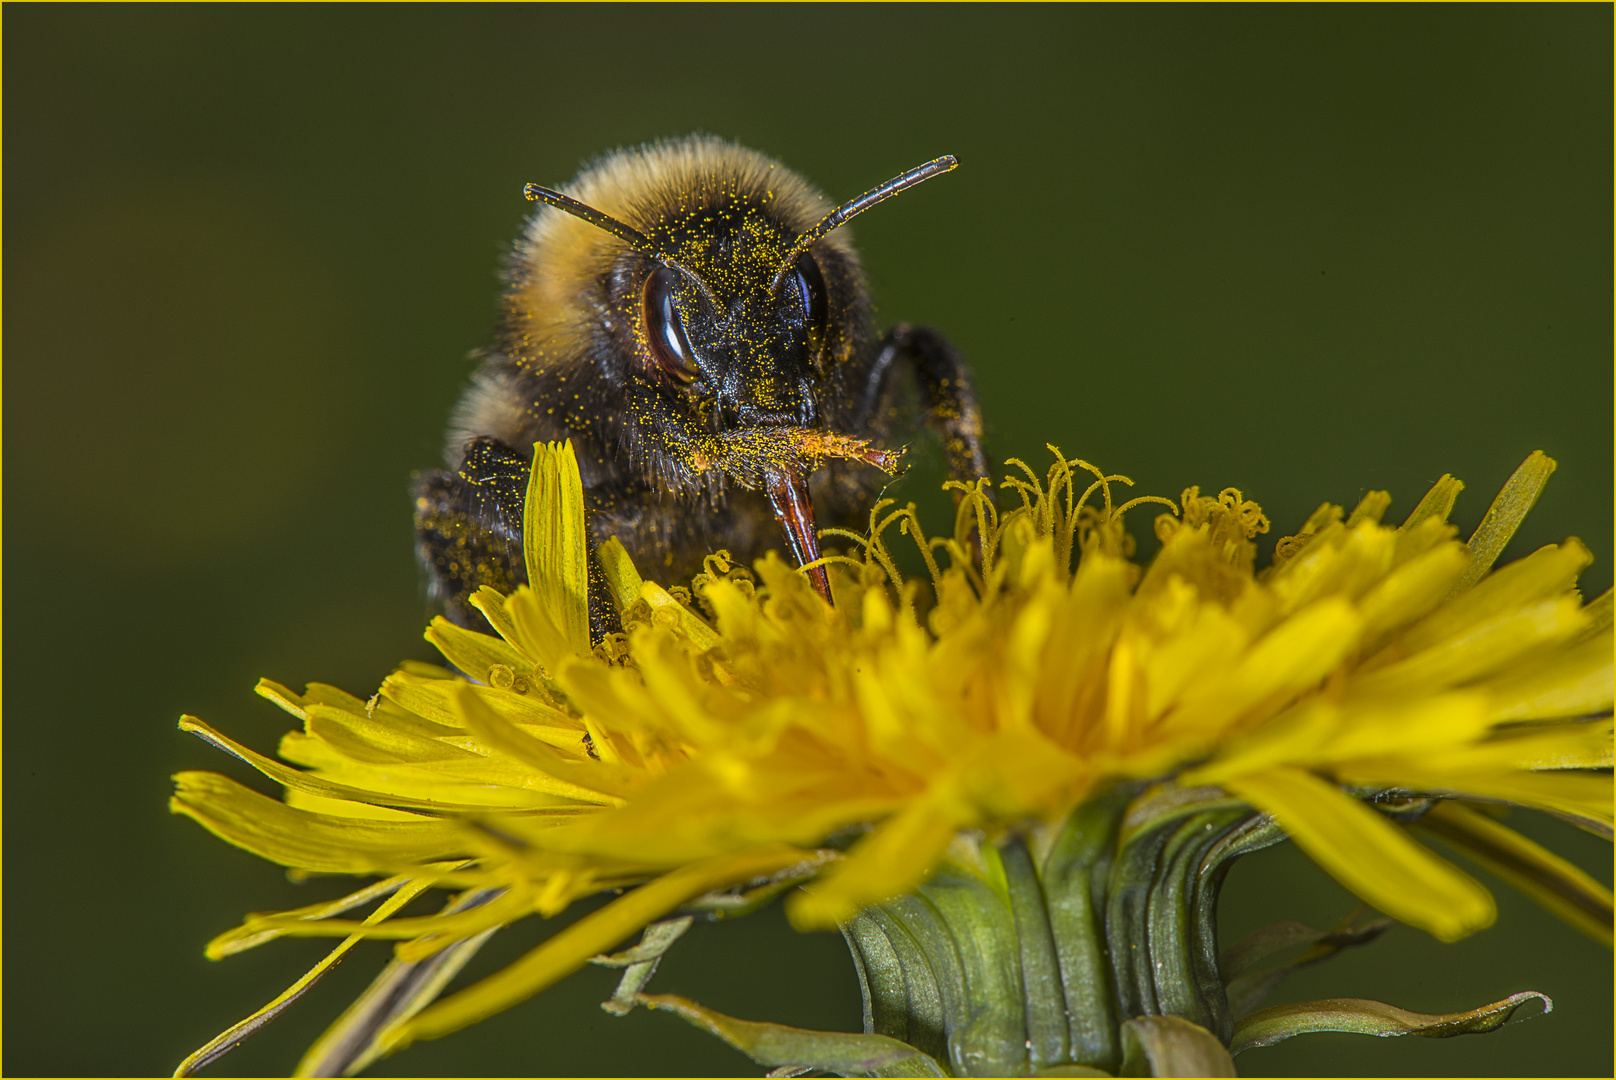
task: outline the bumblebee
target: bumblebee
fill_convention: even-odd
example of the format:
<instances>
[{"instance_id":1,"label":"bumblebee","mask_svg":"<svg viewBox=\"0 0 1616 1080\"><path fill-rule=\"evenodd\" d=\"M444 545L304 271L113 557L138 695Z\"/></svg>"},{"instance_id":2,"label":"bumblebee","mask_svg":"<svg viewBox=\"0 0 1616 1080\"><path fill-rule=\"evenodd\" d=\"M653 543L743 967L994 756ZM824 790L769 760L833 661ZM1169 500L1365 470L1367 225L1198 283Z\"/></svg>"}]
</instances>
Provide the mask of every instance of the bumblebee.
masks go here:
<instances>
[{"instance_id":1,"label":"bumblebee","mask_svg":"<svg viewBox=\"0 0 1616 1080\"><path fill-rule=\"evenodd\" d=\"M899 325L880 335L875 328L865 275L843 223L902 190L955 168L954 157L937 158L836 207L797 174L761 154L712 137L695 136L609 153L560 191L528 184L525 195L539 204L507 264L501 323L449 425L445 470L421 475L414 490L418 551L450 619L472 625L468 597L483 584L506 592L524 581L522 513L534 442L572 440L579 461L592 544L615 535L641 570L680 580L697 573L705 554L726 548L744 565L783 539L800 566L819 559L818 524L862 527L872 503L922 419L940 436L949 477L965 481L987 475L979 406L962 356L931 328ZM619 625L610 594L592 560L591 625L597 639ZM831 599L823 567L808 571L816 589Z\"/></svg>"}]
</instances>

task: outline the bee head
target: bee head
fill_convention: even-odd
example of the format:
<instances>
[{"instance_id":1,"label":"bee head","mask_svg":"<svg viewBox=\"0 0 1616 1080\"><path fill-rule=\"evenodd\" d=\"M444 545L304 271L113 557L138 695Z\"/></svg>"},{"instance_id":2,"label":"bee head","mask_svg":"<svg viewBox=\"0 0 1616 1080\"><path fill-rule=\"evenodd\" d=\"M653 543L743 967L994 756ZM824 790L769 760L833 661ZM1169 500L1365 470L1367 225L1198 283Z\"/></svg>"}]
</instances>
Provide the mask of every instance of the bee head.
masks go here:
<instances>
[{"instance_id":1,"label":"bee head","mask_svg":"<svg viewBox=\"0 0 1616 1080\"><path fill-rule=\"evenodd\" d=\"M719 432L740 428L778 426L817 427L821 421L819 398L825 372L830 310L825 276L812 252L790 252L795 237L769 227L775 223L754 208L732 207L667 224L654 234L660 250L647 258L638 292L634 343L639 375L664 383L710 413L709 424ZM828 252L842 278L854 271ZM781 269L788 252L791 263Z\"/></svg>"},{"instance_id":2,"label":"bee head","mask_svg":"<svg viewBox=\"0 0 1616 1080\"><path fill-rule=\"evenodd\" d=\"M909 171L830 211L801 180L765 159L753 158L749 170L712 170L641 185L616 217L562 192L530 184L526 196L578 218L622 242L619 249L605 255L611 266L604 305L614 345L610 375L656 399L658 407L628 418L664 427L677 418L686 434L697 430L720 436L743 429L824 427L826 382L848 350L864 308L861 272L849 246L826 237L850 218L899 191L955 167L956 159L946 156Z\"/></svg>"},{"instance_id":3,"label":"bee head","mask_svg":"<svg viewBox=\"0 0 1616 1080\"><path fill-rule=\"evenodd\" d=\"M858 392L842 365L874 347L862 269L840 226L878 201L957 166L954 157L935 158L835 208L797 175L761 155L700 136L611 155L564 192L529 184L524 194L549 208L534 217L513 283L506 349L531 379L548 378L545 406L567 430L592 429L601 443L620 446L623 459L653 491L721 490L726 479L765 493L793 551L804 565L820 557L807 478L826 457L852 458L893 472L897 457L855 436ZM828 600L829 583L821 567L810 575Z\"/></svg>"}]
</instances>

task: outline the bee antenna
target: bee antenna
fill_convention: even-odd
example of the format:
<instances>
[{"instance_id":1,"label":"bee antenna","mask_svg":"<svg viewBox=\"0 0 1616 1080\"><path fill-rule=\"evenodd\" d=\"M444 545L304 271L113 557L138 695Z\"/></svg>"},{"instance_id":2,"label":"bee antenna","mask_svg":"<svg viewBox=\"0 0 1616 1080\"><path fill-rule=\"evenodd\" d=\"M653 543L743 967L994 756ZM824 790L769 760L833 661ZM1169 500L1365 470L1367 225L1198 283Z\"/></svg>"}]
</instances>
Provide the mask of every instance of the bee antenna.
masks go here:
<instances>
[{"instance_id":1,"label":"bee antenna","mask_svg":"<svg viewBox=\"0 0 1616 1080\"><path fill-rule=\"evenodd\" d=\"M530 183L524 186L524 195L528 201L538 201L572 215L621 239L636 251L653 257L679 271L700 287L710 302L721 309L706 282L696 273L657 243L634 228L599 210L558 191Z\"/></svg>"},{"instance_id":2,"label":"bee antenna","mask_svg":"<svg viewBox=\"0 0 1616 1080\"><path fill-rule=\"evenodd\" d=\"M907 171L850 200L833 210L797 239L782 260L770 285L770 292L776 289L798 256L821 238L865 210L906 189L957 167L957 159L951 155L944 155Z\"/></svg>"}]
</instances>

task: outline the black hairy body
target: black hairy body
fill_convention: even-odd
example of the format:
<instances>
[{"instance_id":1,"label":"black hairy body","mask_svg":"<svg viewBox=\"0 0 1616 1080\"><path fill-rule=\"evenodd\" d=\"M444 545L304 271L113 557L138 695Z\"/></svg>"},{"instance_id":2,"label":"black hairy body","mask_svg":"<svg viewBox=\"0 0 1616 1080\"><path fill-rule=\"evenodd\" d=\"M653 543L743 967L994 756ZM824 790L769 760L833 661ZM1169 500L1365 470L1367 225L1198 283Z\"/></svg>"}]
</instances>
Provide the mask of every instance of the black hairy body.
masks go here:
<instances>
[{"instance_id":1,"label":"black hairy body","mask_svg":"<svg viewBox=\"0 0 1616 1080\"><path fill-rule=\"evenodd\" d=\"M689 579L712 550L725 549L743 563L784 544L802 562L818 557L816 526L863 527L896 449L917 434L905 399L918 398L923 420L940 434L950 477L967 480L986 474L979 412L966 368L956 351L933 330L900 326L883 336L875 330L863 268L839 224L866 206L954 165L941 158L837 209L792 172L761 155L715 139L697 137L608 154L561 193L530 187L530 196L550 203L535 213L508 266L501 324L450 424L445 470L422 475L415 490L419 553L452 620L473 623L465 601L482 584L506 591L526 580L521 541L522 508L534 442L572 440L579 462L593 543L615 535L643 572L668 582ZM590 595L596 636L616 626L606 589Z\"/></svg>"}]
</instances>

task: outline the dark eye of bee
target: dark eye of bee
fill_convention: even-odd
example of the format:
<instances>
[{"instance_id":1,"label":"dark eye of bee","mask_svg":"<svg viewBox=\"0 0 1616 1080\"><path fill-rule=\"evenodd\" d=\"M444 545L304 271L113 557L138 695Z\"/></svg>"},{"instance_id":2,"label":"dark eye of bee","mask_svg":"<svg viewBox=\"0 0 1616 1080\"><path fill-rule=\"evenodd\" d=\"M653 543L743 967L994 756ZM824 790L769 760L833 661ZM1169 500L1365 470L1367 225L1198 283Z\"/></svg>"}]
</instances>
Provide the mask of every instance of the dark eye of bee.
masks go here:
<instances>
[{"instance_id":1,"label":"dark eye of bee","mask_svg":"<svg viewBox=\"0 0 1616 1080\"><path fill-rule=\"evenodd\" d=\"M816 261L806 251L797 258L795 275L801 298L807 326L812 330L817 330L824 325L827 304L825 282Z\"/></svg>"},{"instance_id":2,"label":"dark eye of bee","mask_svg":"<svg viewBox=\"0 0 1616 1080\"><path fill-rule=\"evenodd\" d=\"M662 265L648 277L644 291L644 322L651 352L658 366L670 378L680 383L689 383L696 375L695 358L673 296L675 271Z\"/></svg>"}]
</instances>

